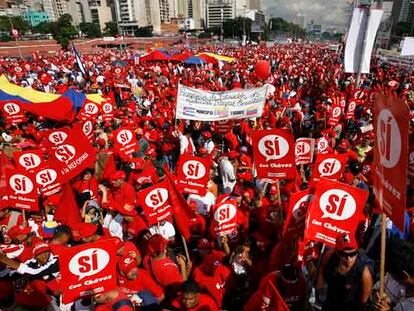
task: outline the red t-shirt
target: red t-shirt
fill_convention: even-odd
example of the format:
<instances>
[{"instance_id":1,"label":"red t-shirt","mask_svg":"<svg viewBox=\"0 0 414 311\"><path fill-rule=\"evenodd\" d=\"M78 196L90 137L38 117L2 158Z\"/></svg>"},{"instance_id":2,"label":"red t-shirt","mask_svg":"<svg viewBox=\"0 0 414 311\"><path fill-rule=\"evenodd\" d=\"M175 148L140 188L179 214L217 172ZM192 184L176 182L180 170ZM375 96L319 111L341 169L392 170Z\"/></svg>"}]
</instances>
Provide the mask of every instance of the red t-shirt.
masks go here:
<instances>
[{"instance_id":1,"label":"red t-shirt","mask_svg":"<svg viewBox=\"0 0 414 311\"><path fill-rule=\"evenodd\" d=\"M193 274L194 280L199 284L201 288L207 291L215 300L218 306L222 306L222 301L225 293L225 289L226 283L231 273L231 272L226 266L219 264L214 271L213 275L208 275L203 272L203 264L200 266L195 268ZM210 267L206 267L207 269Z\"/></svg>"},{"instance_id":2,"label":"red t-shirt","mask_svg":"<svg viewBox=\"0 0 414 311\"><path fill-rule=\"evenodd\" d=\"M193 308L185 308L181 303L181 297L174 299L172 303L172 306L180 310L193 311L219 311L219 309L216 304L215 302L209 295L200 293L199 296L199 302L197 306Z\"/></svg>"},{"instance_id":3,"label":"red t-shirt","mask_svg":"<svg viewBox=\"0 0 414 311\"><path fill-rule=\"evenodd\" d=\"M146 290L150 292L159 300L163 297L163 288L155 282L148 270L138 268L137 278L133 280L129 280L129 279L118 274L118 282L121 289L126 295L132 295L142 290Z\"/></svg>"},{"instance_id":4,"label":"red t-shirt","mask_svg":"<svg viewBox=\"0 0 414 311\"><path fill-rule=\"evenodd\" d=\"M119 211L123 211L125 204L127 204L133 206L135 205L136 197L135 191L132 185L128 183L124 182L121 186L120 188L113 190L112 195L109 199L110 206Z\"/></svg>"},{"instance_id":5,"label":"red t-shirt","mask_svg":"<svg viewBox=\"0 0 414 311\"><path fill-rule=\"evenodd\" d=\"M151 184L155 184L159 179L158 175L154 167L152 165L150 166L149 166L141 172L137 172L135 171L130 174L129 181L132 184L137 183L138 185L142 185L147 183Z\"/></svg>"},{"instance_id":6,"label":"red t-shirt","mask_svg":"<svg viewBox=\"0 0 414 311\"><path fill-rule=\"evenodd\" d=\"M122 306L115 309L114 308L118 302L124 299L129 300L128 296L123 293L119 288L118 291L118 296L112 301L108 302L104 304L100 304L95 306L95 311L134 311L134 307L127 305L122 305Z\"/></svg>"},{"instance_id":7,"label":"red t-shirt","mask_svg":"<svg viewBox=\"0 0 414 311\"><path fill-rule=\"evenodd\" d=\"M158 284L164 288L170 285L182 283L183 282L183 278L181 274L177 265L169 258L166 258L158 260L151 260L146 263L146 268L152 270L152 275L154 279Z\"/></svg>"}]
</instances>

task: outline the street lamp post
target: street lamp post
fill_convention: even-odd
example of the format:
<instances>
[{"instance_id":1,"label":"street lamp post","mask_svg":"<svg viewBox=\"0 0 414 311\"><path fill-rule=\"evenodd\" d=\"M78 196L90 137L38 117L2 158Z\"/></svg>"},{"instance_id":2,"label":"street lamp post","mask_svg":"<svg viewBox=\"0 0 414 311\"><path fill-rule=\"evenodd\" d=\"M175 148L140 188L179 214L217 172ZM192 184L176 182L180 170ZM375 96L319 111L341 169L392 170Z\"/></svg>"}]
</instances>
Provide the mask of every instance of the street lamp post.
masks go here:
<instances>
[{"instance_id":1,"label":"street lamp post","mask_svg":"<svg viewBox=\"0 0 414 311\"><path fill-rule=\"evenodd\" d=\"M221 40L223 43L224 39L224 32L223 28L224 14L224 7L222 6L220 10L221 12Z\"/></svg>"},{"instance_id":2,"label":"street lamp post","mask_svg":"<svg viewBox=\"0 0 414 311\"><path fill-rule=\"evenodd\" d=\"M18 48L18 50L20 58L22 58L22 54L20 46L18 39L18 35L15 35L15 41L16 45ZM10 23L11 29L12 32L14 29L13 23L10 15L7 15Z\"/></svg>"}]
</instances>

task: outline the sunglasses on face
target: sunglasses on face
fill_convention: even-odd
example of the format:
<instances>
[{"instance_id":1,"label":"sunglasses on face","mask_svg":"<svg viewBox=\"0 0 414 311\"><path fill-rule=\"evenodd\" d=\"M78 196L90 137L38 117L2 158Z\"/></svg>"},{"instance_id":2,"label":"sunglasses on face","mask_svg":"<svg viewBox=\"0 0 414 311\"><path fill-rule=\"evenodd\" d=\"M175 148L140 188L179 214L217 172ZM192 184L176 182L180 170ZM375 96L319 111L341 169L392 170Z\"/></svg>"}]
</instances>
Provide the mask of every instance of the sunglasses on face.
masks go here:
<instances>
[{"instance_id":1,"label":"sunglasses on face","mask_svg":"<svg viewBox=\"0 0 414 311\"><path fill-rule=\"evenodd\" d=\"M340 251L338 254L340 257L347 258L351 258L356 256L357 255L357 251L349 252Z\"/></svg>"}]
</instances>

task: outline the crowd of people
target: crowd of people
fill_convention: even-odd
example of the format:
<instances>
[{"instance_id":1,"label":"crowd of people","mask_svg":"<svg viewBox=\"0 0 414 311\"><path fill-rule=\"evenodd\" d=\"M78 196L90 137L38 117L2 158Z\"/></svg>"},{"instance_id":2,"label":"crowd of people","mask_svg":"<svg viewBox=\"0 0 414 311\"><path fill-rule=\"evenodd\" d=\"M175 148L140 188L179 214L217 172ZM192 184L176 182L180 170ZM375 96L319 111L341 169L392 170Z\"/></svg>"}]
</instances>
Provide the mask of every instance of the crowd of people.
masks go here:
<instances>
[{"instance_id":1,"label":"crowd of people","mask_svg":"<svg viewBox=\"0 0 414 311\"><path fill-rule=\"evenodd\" d=\"M373 195L373 151L372 108L377 93L404 99L414 112L414 73L380 63L373 56L370 74L362 75L361 86L356 86L355 75L344 73L340 56L323 45L283 44L274 46L218 47L202 47L192 53L211 52L234 58L232 62L212 61L203 65L186 65L178 61L160 61L136 62L133 51L104 51L94 55L83 55L87 76L80 71L72 54L63 52L53 56L36 55L30 59L1 59L0 71L14 84L42 92L62 94L69 89L99 94L113 102L116 108L113 120L96 120L92 142L96 152L96 162L62 187L64 192L41 198L39 212L25 212L9 206L2 176L0 280L0 310L7 310L247 310L378 310L414 310L414 219L410 207L414 205L414 184L410 176L407 185L406 227L403 233L387 219L386 296L379 297L378 286L380 251L378 199ZM347 164L341 182L370 192L365 208L366 222L357 238L339 234L335 248L324 247L319 242L309 243L304 253L299 251L301 239L286 239L283 234L290 195L311 186L313 164L297 166L297 176L295 180L264 181L257 178L253 166L251 130L281 128L291 131L295 137L327 138L329 152L347 155ZM188 225L191 235L185 246L172 216L154 225L149 225L137 193L166 178L163 170L175 173L179 157L186 154L210 158L213 163L205 196L184 194L196 216ZM178 84L216 92L270 85L262 116L257 118L233 120L227 132L218 132L213 122L189 121L174 118ZM104 240L117 246L116 258L110 258L117 263L117 288L67 304L62 303L62 291L59 287L59 253L61 249ZM2 167L13 167L13 151L40 149L46 159L50 150L43 144L47 130L68 126L28 113L25 123L10 124L1 118ZM212 206L229 199L236 200L238 211L237 229L230 234L218 238L211 230ZM125 124L133 128L139 151L126 158L115 150L113 132ZM355 99L357 103L354 116L348 119L343 116L335 127L327 124L334 101L348 102ZM66 209L69 193L73 194L80 222L74 225L54 216ZM271 68L270 77L264 80L256 74L255 65L258 60L268 60ZM410 132L410 148L414 138Z\"/></svg>"}]
</instances>

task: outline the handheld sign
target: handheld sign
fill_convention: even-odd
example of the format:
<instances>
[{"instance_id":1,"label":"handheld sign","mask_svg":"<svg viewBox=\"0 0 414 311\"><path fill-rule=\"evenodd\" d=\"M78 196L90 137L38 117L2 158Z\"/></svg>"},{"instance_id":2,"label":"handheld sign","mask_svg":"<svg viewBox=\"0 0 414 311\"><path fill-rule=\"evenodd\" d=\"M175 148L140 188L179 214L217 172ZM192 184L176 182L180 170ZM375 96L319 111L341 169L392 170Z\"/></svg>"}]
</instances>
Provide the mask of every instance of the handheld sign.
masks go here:
<instances>
[{"instance_id":1,"label":"handheld sign","mask_svg":"<svg viewBox=\"0 0 414 311\"><path fill-rule=\"evenodd\" d=\"M149 225L157 224L160 221L164 220L172 215L172 211L170 202L169 197L168 187L167 183L164 181L158 184L157 184L138 192L137 195L137 200L144 211L144 213Z\"/></svg>"},{"instance_id":2,"label":"handheld sign","mask_svg":"<svg viewBox=\"0 0 414 311\"><path fill-rule=\"evenodd\" d=\"M407 174L408 152L409 147L408 139L410 116L410 111L407 105L401 100L389 97L378 96L374 108L374 130L375 134L374 151L374 192L379 200L383 210L386 214L400 230L404 231L404 217L406 202L406 186Z\"/></svg>"},{"instance_id":3,"label":"handheld sign","mask_svg":"<svg viewBox=\"0 0 414 311\"><path fill-rule=\"evenodd\" d=\"M346 233L350 236L354 237L359 224L363 219L363 209L369 193L359 188L352 187L352 186L330 180L321 178L316 187L313 200L306 219L305 239L323 242L328 245L335 246L337 235Z\"/></svg>"},{"instance_id":4,"label":"handheld sign","mask_svg":"<svg viewBox=\"0 0 414 311\"><path fill-rule=\"evenodd\" d=\"M41 151L39 150L31 150L27 151L17 151L13 152L13 157L15 162L17 166L25 170L32 172L39 167L42 163L42 158L43 156Z\"/></svg>"},{"instance_id":5,"label":"handheld sign","mask_svg":"<svg viewBox=\"0 0 414 311\"><path fill-rule=\"evenodd\" d=\"M294 193L293 193L290 198L289 206L283 232L283 237L295 239L303 235L305 226L305 220L308 209L308 207L312 200L312 196L309 192L309 190L306 190Z\"/></svg>"},{"instance_id":6,"label":"handheld sign","mask_svg":"<svg viewBox=\"0 0 414 311\"><path fill-rule=\"evenodd\" d=\"M345 168L347 159L346 156L338 154L321 154L317 156L316 162L313 169L312 176L312 180L318 181L320 177L323 177L334 180L339 180L341 177Z\"/></svg>"},{"instance_id":7,"label":"handheld sign","mask_svg":"<svg viewBox=\"0 0 414 311\"><path fill-rule=\"evenodd\" d=\"M132 128L126 127L122 127L113 132L114 140L114 145L116 149L120 154L122 156L128 158L130 158L134 152L138 152L138 142L136 138L135 134Z\"/></svg>"},{"instance_id":8,"label":"handheld sign","mask_svg":"<svg viewBox=\"0 0 414 311\"><path fill-rule=\"evenodd\" d=\"M305 164L311 163L313 159L315 140L312 138L299 138L296 140L295 147L295 163L296 165Z\"/></svg>"},{"instance_id":9,"label":"handheld sign","mask_svg":"<svg viewBox=\"0 0 414 311\"><path fill-rule=\"evenodd\" d=\"M210 169L213 162L209 159L187 155L181 156L177 166L177 185L183 192L191 194L197 194L203 196L207 191L207 185L209 178Z\"/></svg>"},{"instance_id":10,"label":"handheld sign","mask_svg":"<svg viewBox=\"0 0 414 311\"><path fill-rule=\"evenodd\" d=\"M19 209L31 211L39 211L37 192L37 188L33 174L29 172L24 170L12 169L6 168L7 188L7 192L9 204L12 207Z\"/></svg>"},{"instance_id":11,"label":"handheld sign","mask_svg":"<svg viewBox=\"0 0 414 311\"><path fill-rule=\"evenodd\" d=\"M296 174L295 160L293 135L289 131L276 129L277 130L256 130L252 132L253 148L253 153L257 171L257 178L265 178L274 180L279 179L291 179L295 178Z\"/></svg>"},{"instance_id":12,"label":"handheld sign","mask_svg":"<svg viewBox=\"0 0 414 311\"><path fill-rule=\"evenodd\" d=\"M212 216L213 214L212 222L212 226L213 234L218 237L230 234L237 230L237 217L238 213L237 204L234 200L227 200L227 201L214 205L212 209Z\"/></svg>"},{"instance_id":13,"label":"handheld sign","mask_svg":"<svg viewBox=\"0 0 414 311\"><path fill-rule=\"evenodd\" d=\"M63 295L63 303L69 303L78 299L89 297L116 288L117 283L116 270L116 248L114 243L110 243L107 239L106 241L84 244L77 246L63 249L59 254L59 264L61 275L61 284Z\"/></svg>"}]
</instances>

